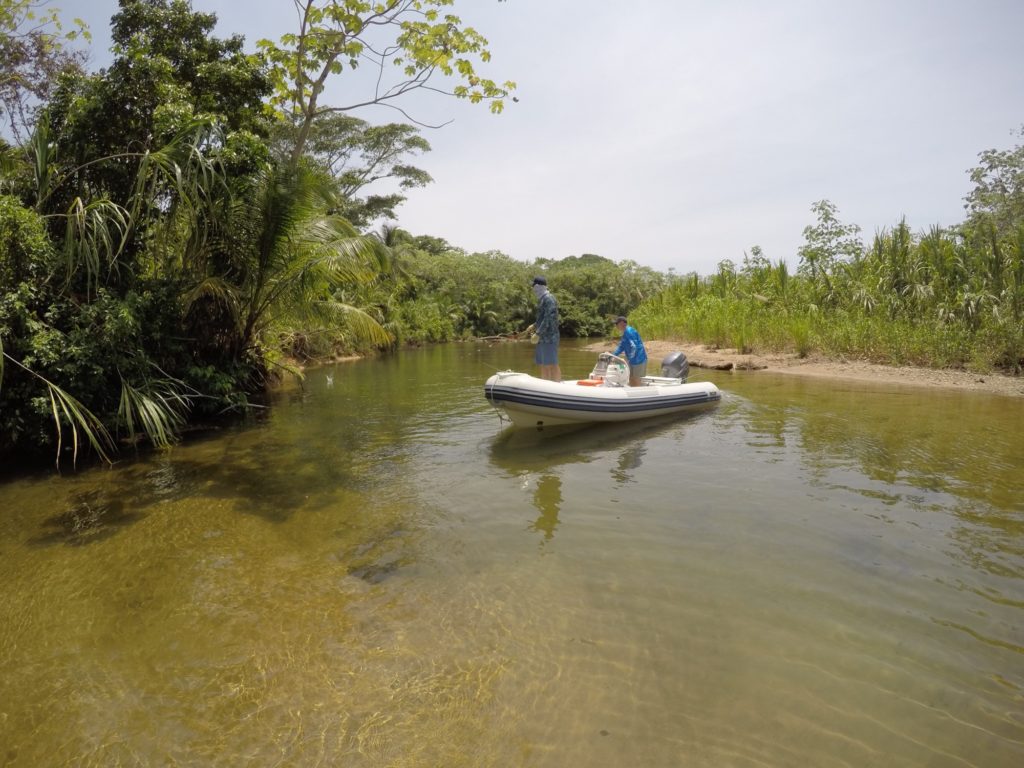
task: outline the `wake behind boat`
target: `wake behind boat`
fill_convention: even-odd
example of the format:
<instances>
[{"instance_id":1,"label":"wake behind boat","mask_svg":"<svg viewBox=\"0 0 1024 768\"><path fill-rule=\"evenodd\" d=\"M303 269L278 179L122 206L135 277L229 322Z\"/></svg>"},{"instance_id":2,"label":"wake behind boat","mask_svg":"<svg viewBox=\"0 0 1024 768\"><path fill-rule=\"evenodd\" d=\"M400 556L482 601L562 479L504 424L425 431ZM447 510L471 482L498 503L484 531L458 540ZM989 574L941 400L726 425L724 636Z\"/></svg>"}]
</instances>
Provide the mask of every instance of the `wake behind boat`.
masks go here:
<instances>
[{"instance_id":1,"label":"wake behind boat","mask_svg":"<svg viewBox=\"0 0 1024 768\"><path fill-rule=\"evenodd\" d=\"M485 396L491 403L505 412L514 426L535 428L595 422L620 422L699 410L715 405L721 400L721 394L716 385L710 382L686 383L690 366L682 352L671 353L662 361L662 376L643 376L641 386L628 386L628 365L624 359L606 352L600 354L597 364L587 379L552 382L524 373L509 371L499 372L488 378L484 387Z\"/></svg>"}]
</instances>

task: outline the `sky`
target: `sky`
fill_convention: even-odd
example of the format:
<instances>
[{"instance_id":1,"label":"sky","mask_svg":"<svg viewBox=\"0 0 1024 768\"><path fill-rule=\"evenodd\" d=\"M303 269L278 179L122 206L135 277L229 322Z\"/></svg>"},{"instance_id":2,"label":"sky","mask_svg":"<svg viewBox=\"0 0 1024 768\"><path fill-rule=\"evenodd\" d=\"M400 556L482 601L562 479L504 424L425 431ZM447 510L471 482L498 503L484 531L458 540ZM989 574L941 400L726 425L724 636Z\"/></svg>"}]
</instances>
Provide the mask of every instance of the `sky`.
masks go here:
<instances>
[{"instance_id":1,"label":"sky","mask_svg":"<svg viewBox=\"0 0 1024 768\"><path fill-rule=\"evenodd\" d=\"M980 152L1019 146L1024 119L1024 3L1020 0L669 0L455 0L455 13L488 39L492 60L476 67L481 76L517 82L517 101L495 116L484 106L435 95L405 102L406 111L419 122L445 127L422 130L433 150L411 160L434 177L434 184L409 192L396 222L411 233L434 235L471 252L497 250L521 261L594 253L619 262L627 260L665 272L711 274L724 259L739 264L756 244L769 259L796 266L804 228L816 222L810 205L825 198L837 205L841 222L860 226L864 242L904 217L914 232L960 223ZM258 40L298 29L293 0L192 0L193 9L218 15L217 35L242 34L250 51ZM117 0L52 0L65 17L80 16L93 28L92 61L97 68L109 62L109 18L117 10ZM323 101L349 105L361 84L341 76L329 85ZM408 121L399 112L377 106L355 114L373 123Z\"/></svg>"}]
</instances>

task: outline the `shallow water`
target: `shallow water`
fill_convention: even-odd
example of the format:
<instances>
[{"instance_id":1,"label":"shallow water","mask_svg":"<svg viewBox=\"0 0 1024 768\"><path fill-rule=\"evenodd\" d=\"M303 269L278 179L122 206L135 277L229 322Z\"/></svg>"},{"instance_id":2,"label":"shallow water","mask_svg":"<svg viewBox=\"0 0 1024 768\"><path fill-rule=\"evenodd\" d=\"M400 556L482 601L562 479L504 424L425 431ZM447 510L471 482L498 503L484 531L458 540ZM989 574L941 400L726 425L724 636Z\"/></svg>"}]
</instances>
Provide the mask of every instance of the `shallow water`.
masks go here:
<instances>
[{"instance_id":1,"label":"shallow water","mask_svg":"<svg viewBox=\"0 0 1024 768\"><path fill-rule=\"evenodd\" d=\"M42 474L0 484L0 765L403 766L1018 766L1024 757L1024 401L966 393L804 380L765 373L709 373L726 394L718 409L692 417L543 434L509 432L483 397L483 380L496 369L529 367L531 348L466 344L428 349L313 371L304 386L283 392L265 418L141 459L63 477ZM566 348L561 359L567 375L584 375L594 355Z\"/></svg>"}]
</instances>

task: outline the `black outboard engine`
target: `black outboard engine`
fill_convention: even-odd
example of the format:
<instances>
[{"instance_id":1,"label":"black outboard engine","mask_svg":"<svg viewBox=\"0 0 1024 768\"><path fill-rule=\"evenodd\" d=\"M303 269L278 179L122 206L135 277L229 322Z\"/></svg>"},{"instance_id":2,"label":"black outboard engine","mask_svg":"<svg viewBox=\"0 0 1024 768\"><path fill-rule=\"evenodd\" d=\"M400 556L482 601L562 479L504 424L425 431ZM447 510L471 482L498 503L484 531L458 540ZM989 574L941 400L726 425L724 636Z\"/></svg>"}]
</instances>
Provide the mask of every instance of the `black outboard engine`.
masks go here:
<instances>
[{"instance_id":1,"label":"black outboard engine","mask_svg":"<svg viewBox=\"0 0 1024 768\"><path fill-rule=\"evenodd\" d=\"M690 366L685 354L682 352L677 351L669 354L662 360L661 369L661 376L671 378L679 378L683 383L687 380Z\"/></svg>"}]
</instances>

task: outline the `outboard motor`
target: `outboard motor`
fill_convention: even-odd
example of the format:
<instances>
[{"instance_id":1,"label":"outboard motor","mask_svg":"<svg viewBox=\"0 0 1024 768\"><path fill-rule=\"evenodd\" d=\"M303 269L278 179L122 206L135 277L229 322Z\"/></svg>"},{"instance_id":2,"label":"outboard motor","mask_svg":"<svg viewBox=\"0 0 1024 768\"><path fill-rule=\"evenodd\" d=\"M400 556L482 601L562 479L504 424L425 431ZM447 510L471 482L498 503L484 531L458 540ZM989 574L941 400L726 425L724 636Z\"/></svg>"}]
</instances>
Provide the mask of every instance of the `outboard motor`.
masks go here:
<instances>
[{"instance_id":1,"label":"outboard motor","mask_svg":"<svg viewBox=\"0 0 1024 768\"><path fill-rule=\"evenodd\" d=\"M669 354L662 361L661 376L671 378L678 378L685 383L688 377L689 370L690 366L685 354L682 352L677 351Z\"/></svg>"}]
</instances>

